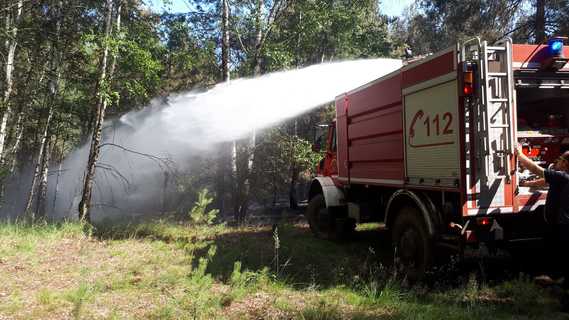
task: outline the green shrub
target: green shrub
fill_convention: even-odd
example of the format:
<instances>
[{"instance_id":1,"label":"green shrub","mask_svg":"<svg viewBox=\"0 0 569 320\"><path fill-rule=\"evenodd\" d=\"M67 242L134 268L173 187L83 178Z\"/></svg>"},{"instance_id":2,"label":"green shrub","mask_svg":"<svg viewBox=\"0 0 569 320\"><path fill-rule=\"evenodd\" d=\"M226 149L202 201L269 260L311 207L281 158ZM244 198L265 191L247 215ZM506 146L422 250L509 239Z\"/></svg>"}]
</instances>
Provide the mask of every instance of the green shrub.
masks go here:
<instances>
[{"instance_id":1,"label":"green shrub","mask_svg":"<svg viewBox=\"0 0 569 320\"><path fill-rule=\"evenodd\" d=\"M192 222L197 225L211 225L217 216L220 211L216 209L208 210L207 207L214 201L213 197L210 197L207 189L202 189L198 194L198 199L195 203L194 207L190 210L189 215Z\"/></svg>"}]
</instances>

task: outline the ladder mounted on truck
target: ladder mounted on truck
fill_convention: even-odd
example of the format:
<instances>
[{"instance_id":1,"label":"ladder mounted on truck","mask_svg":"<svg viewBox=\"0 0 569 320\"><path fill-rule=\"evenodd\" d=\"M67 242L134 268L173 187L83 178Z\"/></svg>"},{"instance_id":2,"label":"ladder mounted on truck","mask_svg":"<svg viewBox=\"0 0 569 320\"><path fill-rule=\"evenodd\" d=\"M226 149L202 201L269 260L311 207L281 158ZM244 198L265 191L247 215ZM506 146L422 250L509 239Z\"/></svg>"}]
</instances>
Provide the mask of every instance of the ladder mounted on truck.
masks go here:
<instances>
[{"instance_id":1,"label":"ladder mounted on truck","mask_svg":"<svg viewBox=\"0 0 569 320\"><path fill-rule=\"evenodd\" d=\"M482 47L483 55L480 56L481 76L481 95L482 93L481 105L486 117L487 130L485 138L489 143L489 147L490 154L486 158L495 169L488 172L491 177L495 179L505 179L508 184L511 180L510 156L513 154L513 135L512 117L513 95L512 46L512 42L509 38L499 42L493 46L489 46L486 41L482 43Z\"/></svg>"},{"instance_id":2,"label":"ladder mounted on truck","mask_svg":"<svg viewBox=\"0 0 569 320\"><path fill-rule=\"evenodd\" d=\"M473 127L469 126L468 130L474 130L475 141L470 141L470 152L474 151L476 160L476 172L470 172L476 176L476 193L480 195L477 199L477 206L484 208L505 206L504 187L512 181L512 171L510 158L513 154L514 146L513 117L512 113L514 102L514 81L512 65L512 42L509 37L490 46L486 41L482 42L478 37L463 43L461 50L461 61L477 64L478 77L477 95L469 114L473 121ZM470 163L469 168L475 167Z\"/></svg>"}]
</instances>

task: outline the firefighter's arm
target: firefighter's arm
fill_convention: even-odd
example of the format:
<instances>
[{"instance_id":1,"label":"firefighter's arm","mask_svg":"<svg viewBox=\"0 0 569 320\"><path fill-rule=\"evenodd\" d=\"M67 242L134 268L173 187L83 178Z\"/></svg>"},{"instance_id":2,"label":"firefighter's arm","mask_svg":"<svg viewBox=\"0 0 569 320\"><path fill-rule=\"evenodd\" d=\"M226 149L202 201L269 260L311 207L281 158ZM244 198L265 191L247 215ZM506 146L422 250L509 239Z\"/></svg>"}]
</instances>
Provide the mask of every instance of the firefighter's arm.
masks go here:
<instances>
[{"instance_id":1,"label":"firefighter's arm","mask_svg":"<svg viewBox=\"0 0 569 320\"><path fill-rule=\"evenodd\" d=\"M530 181L524 181L520 182L520 186L525 187L542 187L546 186L546 182L545 179L541 178L539 179L538 179Z\"/></svg>"},{"instance_id":2,"label":"firefighter's arm","mask_svg":"<svg viewBox=\"0 0 569 320\"><path fill-rule=\"evenodd\" d=\"M544 177L544 169L525 155L523 153L520 147L519 147L515 149L515 154L516 154L521 165L525 168L526 168L532 173L542 178Z\"/></svg>"}]
</instances>

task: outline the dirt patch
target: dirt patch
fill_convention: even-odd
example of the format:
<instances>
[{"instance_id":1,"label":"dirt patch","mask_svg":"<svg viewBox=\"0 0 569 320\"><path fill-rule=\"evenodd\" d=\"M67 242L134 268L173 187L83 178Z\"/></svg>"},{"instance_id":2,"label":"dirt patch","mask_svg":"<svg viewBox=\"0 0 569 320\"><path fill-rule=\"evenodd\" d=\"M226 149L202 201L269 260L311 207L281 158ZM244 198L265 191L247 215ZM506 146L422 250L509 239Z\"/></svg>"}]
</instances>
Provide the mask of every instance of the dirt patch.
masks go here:
<instances>
[{"instance_id":1,"label":"dirt patch","mask_svg":"<svg viewBox=\"0 0 569 320\"><path fill-rule=\"evenodd\" d=\"M277 300L278 298L266 292L259 292L249 295L244 298L234 302L224 309L225 316L230 319L267 320L273 320L292 319L292 315L291 312L280 309L276 306Z\"/></svg>"}]
</instances>

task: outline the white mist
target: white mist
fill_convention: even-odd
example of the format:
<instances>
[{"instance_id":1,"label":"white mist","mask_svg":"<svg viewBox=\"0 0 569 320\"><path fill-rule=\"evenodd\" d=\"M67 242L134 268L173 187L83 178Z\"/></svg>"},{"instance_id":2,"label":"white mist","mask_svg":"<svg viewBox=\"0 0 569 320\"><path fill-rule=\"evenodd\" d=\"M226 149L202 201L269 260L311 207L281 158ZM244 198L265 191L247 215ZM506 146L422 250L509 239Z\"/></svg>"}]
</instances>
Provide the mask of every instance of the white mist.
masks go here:
<instances>
[{"instance_id":1,"label":"white mist","mask_svg":"<svg viewBox=\"0 0 569 320\"><path fill-rule=\"evenodd\" d=\"M169 159L181 170L190 170L192 162L212 152L219 143L238 139L257 129L262 129L307 112L332 100L339 95L391 72L401 67L401 61L390 59L374 59L322 64L300 69L273 73L252 79L240 79L218 85L207 91L183 93L170 97L167 103L156 101L141 111L131 112L114 121L107 121L104 133L104 143L114 143L135 151ZM115 147L108 146L101 149L100 168L97 169L93 202L93 217L120 213L125 211L136 212L160 209L159 200L163 191L164 181L162 170L157 161L126 152ZM55 179L50 180L48 212L54 217L77 216L77 210L88 153L88 146L83 146L69 155L63 164L63 170L59 178L56 197ZM112 171L120 171L120 177Z\"/></svg>"}]
</instances>

